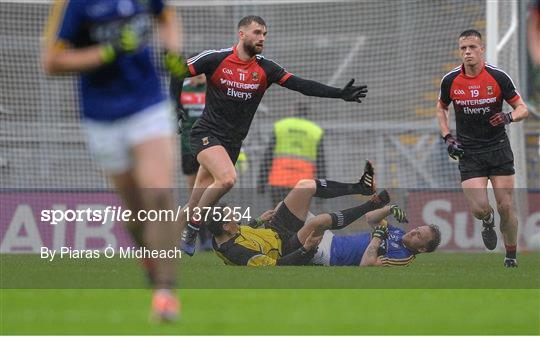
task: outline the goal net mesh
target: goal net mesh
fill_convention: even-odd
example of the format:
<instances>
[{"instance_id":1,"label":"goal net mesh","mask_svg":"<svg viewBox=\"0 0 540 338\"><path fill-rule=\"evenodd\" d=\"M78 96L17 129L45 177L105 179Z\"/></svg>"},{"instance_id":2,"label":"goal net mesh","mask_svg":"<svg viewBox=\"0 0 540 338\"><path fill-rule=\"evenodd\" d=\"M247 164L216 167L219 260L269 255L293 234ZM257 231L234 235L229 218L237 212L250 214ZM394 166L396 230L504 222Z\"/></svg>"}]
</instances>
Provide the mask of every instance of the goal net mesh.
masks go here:
<instances>
[{"instance_id":1,"label":"goal net mesh","mask_svg":"<svg viewBox=\"0 0 540 338\"><path fill-rule=\"evenodd\" d=\"M449 159L439 136L434 109L442 76L460 63L457 53L457 36L463 29L474 28L485 34L485 1L454 1L291 1L213 2L175 1L171 3L182 17L184 26L184 52L190 54L204 50L231 47L236 41L236 23L245 15L256 14L265 18L269 27L264 54L298 76L341 87L354 77L357 83L369 85L368 97L360 104L348 103L341 100L307 97L275 85L266 93L244 146L249 168L239 176L239 187L251 188L256 186L263 153L272 132L273 123L280 118L293 115L296 104L301 101L309 106L309 117L323 128L328 177L344 181L355 181L361 174L365 158L373 160L377 169L378 186L392 188L436 188L455 187L459 182L457 163ZM109 183L87 149L80 128L75 77L46 77L41 70L39 61L40 39L51 5L50 1L0 2L0 75L0 142L1 186L9 188L107 188ZM516 39L512 38L499 56L499 64L518 82ZM508 2L499 2L500 32L504 33L510 24ZM186 187L185 180L178 169L178 186ZM168 82L163 70L164 86Z\"/></svg>"}]
</instances>

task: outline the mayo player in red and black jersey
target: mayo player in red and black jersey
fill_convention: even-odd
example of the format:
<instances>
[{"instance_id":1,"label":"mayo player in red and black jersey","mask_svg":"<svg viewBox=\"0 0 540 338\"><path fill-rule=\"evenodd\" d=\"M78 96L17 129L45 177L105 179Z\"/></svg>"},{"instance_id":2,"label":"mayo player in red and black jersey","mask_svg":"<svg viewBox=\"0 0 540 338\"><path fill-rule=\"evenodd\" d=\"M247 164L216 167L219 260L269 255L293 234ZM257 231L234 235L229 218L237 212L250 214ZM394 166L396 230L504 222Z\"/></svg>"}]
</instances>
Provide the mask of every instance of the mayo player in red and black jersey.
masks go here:
<instances>
[{"instance_id":1,"label":"mayo player in red and black jersey","mask_svg":"<svg viewBox=\"0 0 540 338\"><path fill-rule=\"evenodd\" d=\"M517 267L516 255L517 233L517 223L512 196L514 185L514 166L513 155L504 125L525 119L528 115L527 107L518 93L511 78L502 70L488 64L483 60L484 46L480 32L473 30L466 30L459 36L459 48L463 64L444 76L441 82L441 89L437 108L437 112L441 134L448 148L449 155L454 159L458 158L463 191L471 207L473 215L483 222L482 238L486 247L491 250L495 249L497 242L497 236L494 230L494 212L489 203L487 195L487 182L491 181L497 203L497 208L501 218L500 228L506 249L505 267ZM448 105L453 104L456 117L457 138L451 135L448 120ZM502 112L503 99L515 110L508 112Z\"/></svg>"},{"instance_id":2,"label":"mayo player in red and black jersey","mask_svg":"<svg viewBox=\"0 0 540 338\"><path fill-rule=\"evenodd\" d=\"M191 144L192 151L201 165L196 179L195 186L187 207L207 207L215 205L223 195L235 185L236 175L234 165L239 155L241 144L247 134L258 106L266 90L274 83L309 96L336 98L360 103L362 98L366 96L367 86L353 86L353 79L343 89L327 86L314 81L302 79L288 72L279 65L261 55L267 31L266 23L259 16L247 16L240 20L238 27L239 41L237 45L227 49L205 51L187 61L190 76L205 74L207 79L206 105L202 116L192 129ZM182 247L187 254L192 255L195 249L194 240L201 223L191 219L182 235Z\"/></svg>"}]
</instances>

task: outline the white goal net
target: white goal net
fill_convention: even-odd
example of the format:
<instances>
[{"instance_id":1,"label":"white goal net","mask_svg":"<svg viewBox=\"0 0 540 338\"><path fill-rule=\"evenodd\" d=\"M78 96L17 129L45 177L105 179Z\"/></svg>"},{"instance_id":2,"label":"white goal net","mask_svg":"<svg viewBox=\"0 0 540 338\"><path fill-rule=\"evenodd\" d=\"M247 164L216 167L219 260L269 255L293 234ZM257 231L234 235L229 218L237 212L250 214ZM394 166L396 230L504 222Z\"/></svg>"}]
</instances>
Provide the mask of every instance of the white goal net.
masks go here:
<instances>
[{"instance_id":1,"label":"white goal net","mask_svg":"<svg viewBox=\"0 0 540 338\"><path fill-rule=\"evenodd\" d=\"M241 187L252 187L256 185L262 154L276 120L292 114L296 104L301 101L309 106L309 118L317 122L325 131L324 145L327 163L327 176L341 180L355 180L361 172L364 159L372 159L378 168L378 186L397 188L428 188L455 187L459 182L456 162L450 161L439 138L434 109L441 77L459 62L456 52L459 32L473 27L485 33L485 1L266 1L232 2L174 1L173 5L183 17L186 53L229 47L236 42L235 26L240 18L249 14L261 15L268 22L268 33L264 55L278 62L289 71L302 77L341 87L351 78L368 85L369 94L362 104L352 104L337 100L312 98L274 86L268 91L245 144L249 168L240 178ZM50 78L44 76L39 65L40 37L51 6L51 1L8 1L0 3L1 74L0 93L0 142L1 186L12 188L100 188L108 186L106 180L87 152L79 127L79 114L74 77ZM499 58L499 64L517 81L517 49L512 46L516 39L512 39ZM500 32L505 33L504 25L510 25L508 2L501 2L499 12L501 17ZM183 178L179 174L179 186L185 186Z\"/></svg>"}]
</instances>

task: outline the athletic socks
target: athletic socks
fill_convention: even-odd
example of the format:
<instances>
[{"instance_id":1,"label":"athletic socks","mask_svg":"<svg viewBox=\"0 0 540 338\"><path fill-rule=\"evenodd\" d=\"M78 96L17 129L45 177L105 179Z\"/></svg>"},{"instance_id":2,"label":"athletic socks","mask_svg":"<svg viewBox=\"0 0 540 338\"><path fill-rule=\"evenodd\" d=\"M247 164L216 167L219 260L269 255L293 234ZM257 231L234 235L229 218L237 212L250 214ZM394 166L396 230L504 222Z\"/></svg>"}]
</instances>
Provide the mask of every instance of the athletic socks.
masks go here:
<instances>
[{"instance_id":1,"label":"athletic socks","mask_svg":"<svg viewBox=\"0 0 540 338\"><path fill-rule=\"evenodd\" d=\"M516 253L517 251L517 245L505 245L506 253L506 258L511 259L516 259L517 255Z\"/></svg>"},{"instance_id":2,"label":"athletic socks","mask_svg":"<svg viewBox=\"0 0 540 338\"><path fill-rule=\"evenodd\" d=\"M387 191L383 190L379 195L375 196L369 201L361 205L351 208L347 209L337 212L330 213L332 220L331 229L333 230L342 229L361 217L368 212L374 210L381 208L385 205L389 203L390 199Z\"/></svg>"},{"instance_id":3,"label":"athletic socks","mask_svg":"<svg viewBox=\"0 0 540 338\"><path fill-rule=\"evenodd\" d=\"M334 181L330 181L325 179L315 179L317 187L314 197L320 197L318 198L328 199L348 195L360 194L365 195L369 195L373 194L373 190L360 183L343 183Z\"/></svg>"},{"instance_id":4,"label":"athletic socks","mask_svg":"<svg viewBox=\"0 0 540 338\"><path fill-rule=\"evenodd\" d=\"M482 220L484 228L485 227L493 227L494 225L494 212L492 208L491 210Z\"/></svg>"}]
</instances>

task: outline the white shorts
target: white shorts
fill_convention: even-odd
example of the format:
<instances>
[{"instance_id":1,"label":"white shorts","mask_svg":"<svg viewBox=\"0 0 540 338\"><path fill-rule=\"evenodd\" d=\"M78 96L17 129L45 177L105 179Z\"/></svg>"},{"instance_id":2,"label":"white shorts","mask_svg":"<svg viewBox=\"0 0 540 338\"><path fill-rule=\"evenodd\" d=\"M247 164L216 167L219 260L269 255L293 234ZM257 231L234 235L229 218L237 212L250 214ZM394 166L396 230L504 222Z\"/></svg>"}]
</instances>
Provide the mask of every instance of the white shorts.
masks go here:
<instances>
[{"instance_id":1,"label":"white shorts","mask_svg":"<svg viewBox=\"0 0 540 338\"><path fill-rule=\"evenodd\" d=\"M321 241L318 246L317 250L312 260L313 264L318 265L330 266L331 246L334 235L330 230L326 230Z\"/></svg>"},{"instance_id":2,"label":"white shorts","mask_svg":"<svg viewBox=\"0 0 540 338\"><path fill-rule=\"evenodd\" d=\"M151 139L172 135L176 132L176 124L171 105L169 101L163 101L127 117L112 121L97 121L89 119L83 119L83 129L86 135L87 143L90 151L106 172L111 173L122 173L132 168L133 162L131 150L134 146Z\"/></svg>"}]
</instances>

